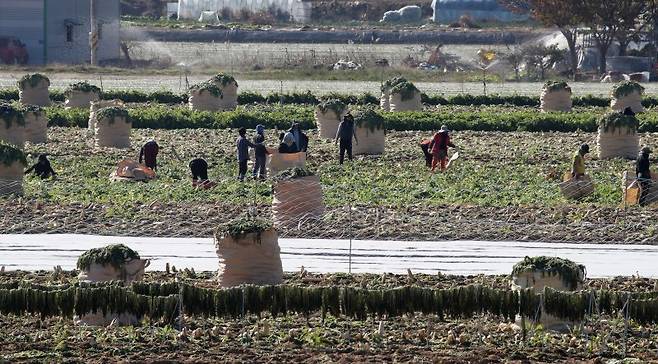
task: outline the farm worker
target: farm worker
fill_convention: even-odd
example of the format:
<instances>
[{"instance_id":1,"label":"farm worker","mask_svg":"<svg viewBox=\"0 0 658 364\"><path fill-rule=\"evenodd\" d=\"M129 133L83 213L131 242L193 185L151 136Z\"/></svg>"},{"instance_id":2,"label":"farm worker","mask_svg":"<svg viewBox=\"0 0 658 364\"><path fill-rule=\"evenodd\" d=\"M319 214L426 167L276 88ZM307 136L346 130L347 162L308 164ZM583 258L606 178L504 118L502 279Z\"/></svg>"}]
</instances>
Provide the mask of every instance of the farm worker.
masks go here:
<instances>
[{"instance_id":1,"label":"farm worker","mask_svg":"<svg viewBox=\"0 0 658 364\"><path fill-rule=\"evenodd\" d=\"M142 146L140 151L139 162L140 164L144 163L145 166L153 170L157 170L157 155L159 151L159 146L154 140L150 140Z\"/></svg>"},{"instance_id":2,"label":"farm worker","mask_svg":"<svg viewBox=\"0 0 658 364\"><path fill-rule=\"evenodd\" d=\"M581 179L585 174L585 166L584 159L585 155L589 153L590 149L588 144L582 144L577 152L574 154L572 170L571 172L572 178Z\"/></svg>"},{"instance_id":3,"label":"farm worker","mask_svg":"<svg viewBox=\"0 0 658 364\"><path fill-rule=\"evenodd\" d=\"M307 151L308 143L308 137L301 131L299 123L294 122L288 132L292 133L292 134L294 138L295 145L297 146L299 152L305 152Z\"/></svg>"},{"instance_id":4,"label":"farm worker","mask_svg":"<svg viewBox=\"0 0 658 364\"><path fill-rule=\"evenodd\" d=\"M641 187L641 194L639 202L641 206L645 204L652 181L651 179L650 164L649 157L652 152L648 146L646 146L641 149L638 158L636 162L636 175L639 183Z\"/></svg>"},{"instance_id":5,"label":"farm worker","mask_svg":"<svg viewBox=\"0 0 658 364\"><path fill-rule=\"evenodd\" d=\"M335 140L335 144L339 144L339 164L343 165L345 153L346 151L351 162L353 158L352 147L352 138L358 145L358 140L356 134L354 126L354 119L352 115L348 112L344 117L338 127Z\"/></svg>"},{"instance_id":6,"label":"farm worker","mask_svg":"<svg viewBox=\"0 0 658 364\"><path fill-rule=\"evenodd\" d=\"M426 167L431 168L433 156L429 149L430 143L431 145L431 140L430 140L424 139L426 140L421 141L420 145L422 150L425 157L426 165Z\"/></svg>"},{"instance_id":7,"label":"farm worker","mask_svg":"<svg viewBox=\"0 0 658 364\"><path fill-rule=\"evenodd\" d=\"M38 158L38 162L31 167L25 171L25 175L29 174L30 172L34 171L34 174L42 179L46 179L50 177L55 177L56 173L51 166L50 162L45 154L41 154Z\"/></svg>"},{"instance_id":8,"label":"farm worker","mask_svg":"<svg viewBox=\"0 0 658 364\"><path fill-rule=\"evenodd\" d=\"M448 147L457 148L450 140L449 130L446 125L443 125L438 133L435 134L430 143L429 149L430 149L433 157L432 162L431 171L434 172L438 164L440 164L441 171L445 171L446 167L447 159L448 161L447 155Z\"/></svg>"},{"instance_id":9,"label":"farm worker","mask_svg":"<svg viewBox=\"0 0 658 364\"><path fill-rule=\"evenodd\" d=\"M278 151L280 153L297 153L298 151L297 147L294 141L294 136L289 132L283 136L283 139L279 146Z\"/></svg>"},{"instance_id":10,"label":"farm worker","mask_svg":"<svg viewBox=\"0 0 658 364\"><path fill-rule=\"evenodd\" d=\"M251 143L246 137L246 128L242 127L239 130L239 135L236 141L237 156L239 167L238 181L244 181L244 178L247 172L247 165L249 158L249 147L256 148L255 144Z\"/></svg>"},{"instance_id":11,"label":"farm worker","mask_svg":"<svg viewBox=\"0 0 658 364\"><path fill-rule=\"evenodd\" d=\"M263 125L256 125L256 131L257 133L254 139L255 149L255 162L253 172L253 177L255 178L266 179L266 158L269 153L265 145L265 138L264 133L265 129Z\"/></svg>"},{"instance_id":12,"label":"farm worker","mask_svg":"<svg viewBox=\"0 0 658 364\"><path fill-rule=\"evenodd\" d=\"M189 165L192 175L192 183L193 187L198 187L200 186L207 189L215 186L217 184L208 180L208 164L203 158L197 158L190 161Z\"/></svg>"}]
</instances>

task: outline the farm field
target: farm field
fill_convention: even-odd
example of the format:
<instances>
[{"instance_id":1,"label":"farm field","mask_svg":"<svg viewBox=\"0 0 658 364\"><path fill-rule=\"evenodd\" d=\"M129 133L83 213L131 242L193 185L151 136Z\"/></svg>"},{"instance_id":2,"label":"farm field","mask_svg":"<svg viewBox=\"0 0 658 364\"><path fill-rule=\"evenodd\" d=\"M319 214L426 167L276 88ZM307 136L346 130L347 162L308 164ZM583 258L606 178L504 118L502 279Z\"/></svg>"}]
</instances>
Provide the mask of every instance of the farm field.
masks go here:
<instances>
[{"instance_id":1,"label":"farm field","mask_svg":"<svg viewBox=\"0 0 658 364\"><path fill-rule=\"evenodd\" d=\"M401 66L404 59L410 57L419 61L427 61L434 49L427 45L419 44L318 44L281 43L273 44L235 43L219 42L215 43L195 42L164 42L151 41L147 42L131 42L131 58L135 60L148 60L173 64L184 63L192 68L219 67L231 72L243 70L246 65L270 68L309 66L333 64L341 59L354 61L365 66L374 66L377 59L387 59L391 66ZM480 48L492 49L498 52L504 52L506 47L502 45L466 44L462 45L445 45L441 50L461 62L473 63Z\"/></svg>"},{"instance_id":2,"label":"farm field","mask_svg":"<svg viewBox=\"0 0 658 364\"><path fill-rule=\"evenodd\" d=\"M453 239L636 243L655 244L657 227L651 217L656 211L650 208L620 209L621 196L620 177L623 170L633 167L631 161L587 161L596 184L596 193L581 202L566 201L560 194L555 177L568 169L573 151L583 141L595 145L594 133L454 132L454 142L461 147L461 158L447 173L431 175L426 168L418 143L432 134L425 132L388 132L387 153L380 157L358 157L355 163L341 168L336 161L336 146L319 138L313 130L307 165L320 176L329 213L322 221L282 232L284 237L344 237L349 204L353 206L354 237L362 239L435 240ZM133 129L131 150L94 149L85 128L51 128L51 142L46 145L27 145L32 161L38 153L48 152L59 177L51 182L30 177L26 180L24 198L1 198L0 205L6 213L0 221L0 226L5 233L85 233L142 236L211 236L215 226L230 217L237 216L250 204L268 215L272 197L271 184L251 181L243 184L235 180L234 130L183 129L174 131ZM147 184L110 182L108 176L122 158L137 158L140 145L151 138L156 139L161 147L159 178ZM187 161L200 155L211 163L210 178L219 181L219 187L209 191L195 191L190 184ZM657 134L644 134L643 143L656 144ZM275 145L275 133L269 130L268 145Z\"/></svg>"},{"instance_id":3,"label":"farm field","mask_svg":"<svg viewBox=\"0 0 658 364\"><path fill-rule=\"evenodd\" d=\"M83 73L65 73L48 73L53 89L64 89L73 83L85 80L109 90L127 90L132 89L146 91L168 90L177 93L186 92L185 80L184 76L167 74L163 75L136 75L117 73L102 74L101 78ZM380 91L381 81L351 81L337 80L263 79L257 76L257 79L239 79L240 92L254 92L264 94L279 92L289 93L310 91L315 94L342 93L358 93L367 92L378 95ZM413 82L421 91L430 94L442 94L447 95L468 94L479 95L483 93L482 82L440 82ZM492 82L487 84L487 90L489 94L538 96L541 92L542 82L514 82L496 83ZM613 84L607 84L587 82L569 82L575 96L589 95L602 96L609 96ZM24 75L26 71L0 71L0 88L15 88L17 80ZM658 83L648 83L644 85L646 89L646 95L651 96L658 94ZM208 75L194 74L188 77L190 84L201 82L208 79ZM208 74L215 74L217 69L208 69Z\"/></svg>"},{"instance_id":4,"label":"farm field","mask_svg":"<svg viewBox=\"0 0 658 364\"><path fill-rule=\"evenodd\" d=\"M559 362L609 362L614 359L634 358L635 362L656 362L658 326L649 324L642 325L632 322L626 328L624 320L616 316L598 316L590 318L580 326L567 333L558 333L530 327L524 338L523 331L501 317L480 313L471 318L451 318L441 319L436 316L419 314L390 318L373 316L361 320L344 317L292 314L273 318L269 313L258 316L250 314L236 318L209 318L185 315L184 322L187 328L184 335L172 325L156 322L134 327L104 327L74 326L71 320L8 315L0 316L0 322L6 335L0 336L0 359L7 361L68 361L72 358L89 363L106 362L109 356L114 360L141 361L161 360L206 362L246 360L256 362L287 360L297 362L380 362L384 361L458 363L522 362L546 363ZM303 276L296 274L285 274L284 283L309 287L335 286L376 289L384 289L413 284L429 288L446 289L472 284L501 289L508 288L508 276L470 276L386 275L310 274ZM76 272L65 272L55 276L50 272L21 272L0 274L0 284L20 281L44 284L74 283ZM637 293L650 291L657 281L639 278L620 278L612 280L587 280L585 289L611 289ZM213 287L211 272L201 272L183 278L185 282L202 287ZM146 282L173 282L175 274L147 273Z\"/></svg>"}]
</instances>

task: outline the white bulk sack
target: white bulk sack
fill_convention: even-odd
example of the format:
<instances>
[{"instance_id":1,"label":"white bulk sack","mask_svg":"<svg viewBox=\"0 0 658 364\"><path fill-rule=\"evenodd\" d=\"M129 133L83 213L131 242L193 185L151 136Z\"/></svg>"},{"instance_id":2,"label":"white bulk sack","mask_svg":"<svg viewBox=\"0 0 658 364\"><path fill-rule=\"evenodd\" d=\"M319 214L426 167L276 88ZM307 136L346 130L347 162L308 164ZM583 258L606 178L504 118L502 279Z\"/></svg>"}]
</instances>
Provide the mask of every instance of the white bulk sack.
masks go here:
<instances>
[{"instance_id":1,"label":"white bulk sack","mask_svg":"<svg viewBox=\"0 0 658 364\"><path fill-rule=\"evenodd\" d=\"M366 127L356 127L356 133L358 144L353 141L353 155L379 155L384 153L385 149L385 129L377 129L371 130Z\"/></svg>"},{"instance_id":2,"label":"white bulk sack","mask_svg":"<svg viewBox=\"0 0 658 364\"><path fill-rule=\"evenodd\" d=\"M421 92L415 91L412 97L406 100L402 100L402 95L399 93L391 93L389 103L389 111L393 112L406 111L418 111L422 110Z\"/></svg>"},{"instance_id":3,"label":"white bulk sack","mask_svg":"<svg viewBox=\"0 0 658 364\"><path fill-rule=\"evenodd\" d=\"M272 206L275 226L297 225L300 220L311 218L321 218L325 211L325 206L323 200L323 193L318 176L307 176L278 181L274 188L274 196Z\"/></svg>"},{"instance_id":4,"label":"white bulk sack","mask_svg":"<svg viewBox=\"0 0 658 364\"><path fill-rule=\"evenodd\" d=\"M65 101L65 109L76 108L89 108L92 102L96 102L100 100L100 95L96 92L88 91L88 92L76 90L72 90L68 92L67 97Z\"/></svg>"},{"instance_id":5,"label":"white bulk sack","mask_svg":"<svg viewBox=\"0 0 658 364\"><path fill-rule=\"evenodd\" d=\"M95 143L97 147L129 148L131 144L130 141L131 128L132 126L131 122L124 117L116 116L111 118L107 117L102 117L97 121L95 133Z\"/></svg>"},{"instance_id":6,"label":"white bulk sack","mask_svg":"<svg viewBox=\"0 0 658 364\"><path fill-rule=\"evenodd\" d=\"M18 117L14 117L8 122L5 120L0 119L0 141L4 141L5 143L13 145L23 149L25 141L25 129L26 129L24 124L18 124Z\"/></svg>"},{"instance_id":7,"label":"white bulk sack","mask_svg":"<svg viewBox=\"0 0 658 364\"><path fill-rule=\"evenodd\" d=\"M540 106L541 112L570 112L572 109L572 100L571 98L572 94L570 90L563 89L557 90L548 90L544 89L540 97Z\"/></svg>"},{"instance_id":8,"label":"white bulk sack","mask_svg":"<svg viewBox=\"0 0 658 364\"><path fill-rule=\"evenodd\" d=\"M613 97L611 101L611 108L616 111L624 111L627 107L631 107L632 111L636 113L644 112L645 110L642 104L642 96L638 91L634 91L624 96L619 98Z\"/></svg>"},{"instance_id":9,"label":"white bulk sack","mask_svg":"<svg viewBox=\"0 0 658 364\"><path fill-rule=\"evenodd\" d=\"M128 283L135 281L140 281L143 279L146 267L150 266L150 261L142 259L132 259L125 262L121 267L117 268L110 264L92 264L86 269L81 271L78 276L78 280L86 282L98 282L121 281ZM74 323L78 325L83 324L93 326L106 326L115 321L120 325L137 325L139 322L139 318L133 314L112 312L108 312L104 314L101 312L91 313L91 312L78 317L74 317Z\"/></svg>"},{"instance_id":10,"label":"white bulk sack","mask_svg":"<svg viewBox=\"0 0 658 364\"><path fill-rule=\"evenodd\" d=\"M188 105L191 110L204 111L211 111L213 112L222 110L222 101L219 96L215 96L209 91L202 89L191 89L188 101Z\"/></svg>"},{"instance_id":11,"label":"white bulk sack","mask_svg":"<svg viewBox=\"0 0 658 364\"><path fill-rule=\"evenodd\" d=\"M26 167L21 161L15 161L8 165L0 162L0 196L13 194L18 195L22 195L23 191L23 186L24 168Z\"/></svg>"},{"instance_id":12,"label":"white bulk sack","mask_svg":"<svg viewBox=\"0 0 658 364\"><path fill-rule=\"evenodd\" d=\"M275 229L271 228L260 233L248 233L236 239L228 234L215 237L217 255L219 259L218 281L220 287L232 287L244 284L271 285L281 284L283 277L283 272L278 241L278 235Z\"/></svg>"},{"instance_id":13,"label":"white bulk sack","mask_svg":"<svg viewBox=\"0 0 658 364\"><path fill-rule=\"evenodd\" d=\"M49 90L50 82L47 78L42 78L33 85L30 84L30 82L19 83L19 99L21 104L25 105L50 106L51 102L49 96Z\"/></svg>"},{"instance_id":14,"label":"white bulk sack","mask_svg":"<svg viewBox=\"0 0 658 364\"><path fill-rule=\"evenodd\" d=\"M88 132L93 135L95 132L97 120L96 115L97 111L103 108L112 107L124 107L123 101L117 99L113 100L108 100L90 101L90 115L88 123Z\"/></svg>"},{"instance_id":15,"label":"white bulk sack","mask_svg":"<svg viewBox=\"0 0 658 364\"><path fill-rule=\"evenodd\" d=\"M338 128L341 121L348 111L346 110L339 115L333 110L328 109L323 113L319 108L315 108L315 119L318 127L320 138L329 139L335 139Z\"/></svg>"},{"instance_id":16,"label":"white bulk sack","mask_svg":"<svg viewBox=\"0 0 658 364\"><path fill-rule=\"evenodd\" d=\"M47 134L48 120L44 111L42 110L28 110L25 114L25 140L30 142L34 144L47 143Z\"/></svg>"},{"instance_id":17,"label":"white bulk sack","mask_svg":"<svg viewBox=\"0 0 658 364\"><path fill-rule=\"evenodd\" d=\"M542 292L546 286L557 290L567 292L579 291L583 288L582 283L578 283L575 289L567 285L559 274L554 274L537 270L538 271L524 272L514 275L512 278L511 286L512 290L519 291L526 288L533 288L537 292ZM561 332L575 326L576 322L569 322L546 313L543 304L543 299L540 307L541 315L539 322L545 329L557 331ZM519 317L516 324L520 325L521 321ZM525 318L531 321L532 318ZM583 276L580 281L584 280Z\"/></svg>"},{"instance_id":18,"label":"white bulk sack","mask_svg":"<svg viewBox=\"0 0 658 364\"><path fill-rule=\"evenodd\" d=\"M268 155L266 165L269 175L274 175L284 170L292 168L304 168L306 160L306 152L290 153L280 153L276 150L270 150L271 155Z\"/></svg>"},{"instance_id":19,"label":"white bulk sack","mask_svg":"<svg viewBox=\"0 0 658 364\"><path fill-rule=\"evenodd\" d=\"M616 158L617 157L631 159L636 159L640 149L640 138L636 130L628 128L612 128L606 131L601 127L599 127L598 132L597 141L599 152L599 158L602 159Z\"/></svg>"}]
</instances>

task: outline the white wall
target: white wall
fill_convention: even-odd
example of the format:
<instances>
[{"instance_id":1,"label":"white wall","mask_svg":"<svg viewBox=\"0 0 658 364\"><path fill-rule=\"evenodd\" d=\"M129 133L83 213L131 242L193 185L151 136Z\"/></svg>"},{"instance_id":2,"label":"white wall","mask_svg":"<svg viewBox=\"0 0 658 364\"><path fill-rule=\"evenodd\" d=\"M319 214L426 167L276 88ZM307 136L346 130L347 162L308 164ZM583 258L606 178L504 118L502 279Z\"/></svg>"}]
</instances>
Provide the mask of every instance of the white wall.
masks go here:
<instances>
[{"instance_id":1,"label":"white wall","mask_svg":"<svg viewBox=\"0 0 658 364\"><path fill-rule=\"evenodd\" d=\"M310 22L312 4L308 2L303 2L300 0L179 0L178 15L179 19L190 19L197 20L202 11L217 11L219 14L223 8L228 8L234 11L238 11L242 9L246 9L252 12L256 12L260 10L266 10L271 6L291 14L292 19L297 22Z\"/></svg>"}]
</instances>

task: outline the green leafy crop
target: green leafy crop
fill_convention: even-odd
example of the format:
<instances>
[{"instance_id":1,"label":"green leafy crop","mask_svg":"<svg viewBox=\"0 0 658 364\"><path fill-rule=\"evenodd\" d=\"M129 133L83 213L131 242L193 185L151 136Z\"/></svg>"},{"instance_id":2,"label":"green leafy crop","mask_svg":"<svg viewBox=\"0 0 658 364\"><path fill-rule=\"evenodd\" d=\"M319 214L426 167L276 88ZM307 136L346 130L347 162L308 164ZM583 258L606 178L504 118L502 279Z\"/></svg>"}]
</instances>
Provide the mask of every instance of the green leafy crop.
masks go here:
<instances>
[{"instance_id":1,"label":"green leafy crop","mask_svg":"<svg viewBox=\"0 0 658 364\"><path fill-rule=\"evenodd\" d=\"M416 94L420 92L413 83L406 81L405 82L401 82L392 87L390 91L392 95L393 94L400 94L402 101L413 99Z\"/></svg>"},{"instance_id":2,"label":"green leafy crop","mask_svg":"<svg viewBox=\"0 0 658 364\"><path fill-rule=\"evenodd\" d=\"M616 111L608 113L602 117L599 121L599 127L603 129L606 132L613 132L618 129L626 129L629 133L633 133L637 132L639 125L639 120L635 116L625 115L622 112Z\"/></svg>"},{"instance_id":3,"label":"green leafy crop","mask_svg":"<svg viewBox=\"0 0 658 364\"><path fill-rule=\"evenodd\" d=\"M634 92L636 92L642 95L645 89L638 83L634 81L622 81L613 86L612 93L613 98L621 98L626 96Z\"/></svg>"},{"instance_id":4,"label":"green leafy crop","mask_svg":"<svg viewBox=\"0 0 658 364\"><path fill-rule=\"evenodd\" d=\"M255 233L259 234L273 227L273 223L269 220L253 216L243 216L232 220L218 227L216 231L216 237L226 234L235 239L239 239L251 233Z\"/></svg>"},{"instance_id":5,"label":"green leafy crop","mask_svg":"<svg viewBox=\"0 0 658 364\"><path fill-rule=\"evenodd\" d=\"M383 129L385 128L385 121L384 117L372 109L370 108L365 108L358 111L354 117L354 122L357 127L368 128L372 133L376 130Z\"/></svg>"},{"instance_id":6,"label":"green leafy crop","mask_svg":"<svg viewBox=\"0 0 658 364\"><path fill-rule=\"evenodd\" d=\"M312 176L316 175L313 172L305 168L295 167L297 168L292 168L282 171L273 178L278 181L285 180L289 180L302 177Z\"/></svg>"},{"instance_id":7,"label":"green leafy crop","mask_svg":"<svg viewBox=\"0 0 658 364\"><path fill-rule=\"evenodd\" d=\"M236 86L238 86L237 82L233 76L222 73L219 73L211 78L210 82L224 86L228 85L234 82Z\"/></svg>"},{"instance_id":8,"label":"green leafy crop","mask_svg":"<svg viewBox=\"0 0 658 364\"><path fill-rule=\"evenodd\" d=\"M0 103L0 117L5 123L5 128L9 129L14 122L20 126L25 126L24 111L20 106L15 104L5 103Z\"/></svg>"},{"instance_id":9,"label":"green leafy crop","mask_svg":"<svg viewBox=\"0 0 658 364\"><path fill-rule=\"evenodd\" d=\"M584 280L585 276L585 265L580 265L570 260L557 257L548 257L546 256L532 257L525 256L524 260L514 265L512 272L513 277L522 273L538 271L546 274L555 275L559 275L565 284L569 286L572 290L577 288L578 284Z\"/></svg>"},{"instance_id":10,"label":"green leafy crop","mask_svg":"<svg viewBox=\"0 0 658 364\"><path fill-rule=\"evenodd\" d=\"M29 85L31 87L35 87L42 81L46 81L49 87L50 85L50 80L45 76L39 73L34 73L36 74L27 74L22 77L18 82L17 84L19 88L19 89L23 90L24 89Z\"/></svg>"},{"instance_id":11,"label":"green leafy crop","mask_svg":"<svg viewBox=\"0 0 658 364\"><path fill-rule=\"evenodd\" d=\"M571 93L571 89L567 83L568 82L560 81L548 81L544 84L543 89L548 92L549 92L565 90Z\"/></svg>"},{"instance_id":12,"label":"green leafy crop","mask_svg":"<svg viewBox=\"0 0 658 364\"><path fill-rule=\"evenodd\" d=\"M25 166L27 166L27 161L26 157L24 153L21 149L16 146L11 145L0 140L0 163L6 166L9 166L15 162L19 162Z\"/></svg>"},{"instance_id":13,"label":"green leafy crop","mask_svg":"<svg viewBox=\"0 0 658 364\"><path fill-rule=\"evenodd\" d=\"M381 91L384 93L388 92L395 86L401 83L405 83L408 82L406 78L402 77L395 77L393 78L388 80L384 82L381 86Z\"/></svg>"},{"instance_id":14,"label":"green leafy crop","mask_svg":"<svg viewBox=\"0 0 658 364\"><path fill-rule=\"evenodd\" d=\"M78 91L87 93L88 92L99 94L101 92L100 88L85 81L81 82L79 82L71 84L65 91L65 95L70 96L73 91Z\"/></svg>"},{"instance_id":15,"label":"green leafy crop","mask_svg":"<svg viewBox=\"0 0 658 364\"><path fill-rule=\"evenodd\" d=\"M131 123L131 118L128 112L125 108L119 107L113 106L115 107L109 107L100 109L97 113L97 120L101 120L107 118L110 124L114 123L116 118L124 118L126 123Z\"/></svg>"},{"instance_id":16,"label":"green leafy crop","mask_svg":"<svg viewBox=\"0 0 658 364\"><path fill-rule=\"evenodd\" d=\"M340 100L336 99L330 99L322 102L318 105L318 109L323 113L325 113L329 110L333 111L334 112L339 116L346 110L347 106L347 105Z\"/></svg>"},{"instance_id":17,"label":"green leafy crop","mask_svg":"<svg viewBox=\"0 0 658 364\"><path fill-rule=\"evenodd\" d=\"M190 86L190 90L196 90L200 92L202 91L206 91L210 93L214 96L216 97L220 97L222 96L222 92L221 88L214 83L209 81L208 81L197 84Z\"/></svg>"},{"instance_id":18,"label":"green leafy crop","mask_svg":"<svg viewBox=\"0 0 658 364\"><path fill-rule=\"evenodd\" d=\"M79 257L77 263L77 269L86 270L93 264L108 265L108 264L116 268L119 268L129 260L140 259L140 257L138 253L123 244L116 244L114 245L109 245L102 248L96 248L88 250Z\"/></svg>"}]
</instances>

